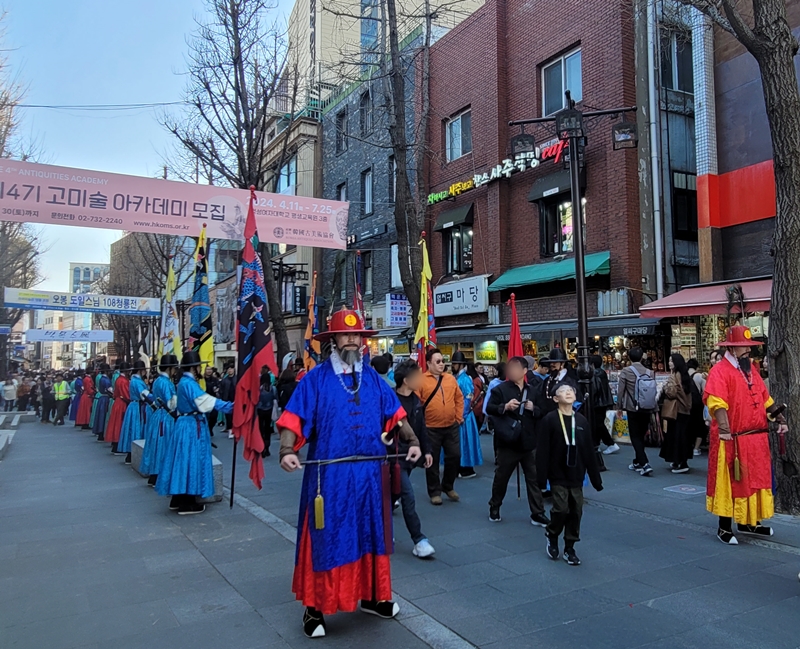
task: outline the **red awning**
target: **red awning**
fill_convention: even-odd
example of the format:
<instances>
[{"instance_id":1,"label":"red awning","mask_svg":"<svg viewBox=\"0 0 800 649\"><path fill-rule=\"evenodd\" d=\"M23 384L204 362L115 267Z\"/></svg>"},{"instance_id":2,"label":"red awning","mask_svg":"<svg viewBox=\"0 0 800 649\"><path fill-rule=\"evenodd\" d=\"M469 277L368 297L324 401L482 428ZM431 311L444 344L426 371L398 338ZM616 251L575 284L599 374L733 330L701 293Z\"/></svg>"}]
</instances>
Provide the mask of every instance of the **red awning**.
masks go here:
<instances>
[{"instance_id":1,"label":"red awning","mask_svg":"<svg viewBox=\"0 0 800 649\"><path fill-rule=\"evenodd\" d=\"M641 317L658 318L709 315L725 315L727 302L726 289L730 284L719 284L684 289L661 299L643 305L640 309ZM772 283L771 279L758 280L739 282L743 289L748 309L752 311L770 311Z\"/></svg>"}]
</instances>

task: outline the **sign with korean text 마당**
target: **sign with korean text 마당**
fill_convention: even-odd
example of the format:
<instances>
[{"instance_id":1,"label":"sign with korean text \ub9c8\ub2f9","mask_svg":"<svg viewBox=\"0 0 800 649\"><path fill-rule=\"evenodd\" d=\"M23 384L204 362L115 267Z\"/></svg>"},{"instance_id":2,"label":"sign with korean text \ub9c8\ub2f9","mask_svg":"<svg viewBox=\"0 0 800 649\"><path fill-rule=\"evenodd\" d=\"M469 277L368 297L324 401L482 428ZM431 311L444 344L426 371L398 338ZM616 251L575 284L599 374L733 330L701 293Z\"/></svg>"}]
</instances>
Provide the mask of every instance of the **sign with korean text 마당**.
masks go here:
<instances>
[{"instance_id":1,"label":"sign with korean text \ub9c8\ub2f9","mask_svg":"<svg viewBox=\"0 0 800 649\"><path fill-rule=\"evenodd\" d=\"M434 290L434 313L435 317L487 312L488 306L487 275L482 275L439 285Z\"/></svg>"},{"instance_id":2,"label":"sign with korean text \ub9c8\ub2f9","mask_svg":"<svg viewBox=\"0 0 800 649\"><path fill-rule=\"evenodd\" d=\"M33 310L52 310L78 312L111 313L120 315L161 316L161 301L157 298L114 296L91 294L78 294L14 288L5 287L4 294L5 298L4 303L5 307Z\"/></svg>"},{"instance_id":3,"label":"sign with korean text \ub9c8\ub2f9","mask_svg":"<svg viewBox=\"0 0 800 649\"><path fill-rule=\"evenodd\" d=\"M0 163L0 220L18 222L41 223L197 237L202 225L206 225L208 238L242 240L250 196L247 190L179 182L7 160ZM263 242L345 249L349 203L312 198L257 192L255 210L259 238Z\"/></svg>"},{"instance_id":4,"label":"sign with korean text \ub9c8\ub2f9","mask_svg":"<svg viewBox=\"0 0 800 649\"><path fill-rule=\"evenodd\" d=\"M114 332L109 330L56 330L28 329L25 334L27 342L113 342L114 338Z\"/></svg>"}]
</instances>

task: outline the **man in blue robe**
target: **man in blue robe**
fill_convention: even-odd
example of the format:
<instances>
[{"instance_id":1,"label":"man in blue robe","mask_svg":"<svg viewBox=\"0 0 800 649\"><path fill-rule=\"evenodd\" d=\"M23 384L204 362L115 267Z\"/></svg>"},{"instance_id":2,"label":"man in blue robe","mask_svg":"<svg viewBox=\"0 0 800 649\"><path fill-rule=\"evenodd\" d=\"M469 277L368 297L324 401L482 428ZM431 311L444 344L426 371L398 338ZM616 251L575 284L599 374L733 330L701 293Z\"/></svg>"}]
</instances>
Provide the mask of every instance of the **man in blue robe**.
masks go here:
<instances>
[{"instance_id":1,"label":"man in blue robe","mask_svg":"<svg viewBox=\"0 0 800 649\"><path fill-rule=\"evenodd\" d=\"M301 495L293 591L306 607L303 620L304 632L308 637L323 637L327 631L323 615L357 610L388 619L398 614L400 608L392 600L389 554L393 551L389 467L386 461L388 436L396 432L409 447L407 461L414 463L421 457L419 441L406 420L406 414L393 391L375 370L361 360L362 338L375 334L366 330L360 314L344 309L332 316L328 331L315 337L322 341L334 340L330 357L307 374L298 384L277 425L281 435L281 467L290 472L302 468L297 452L308 443L307 459L313 463L306 468Z\"/></svg>"}]
</instances>

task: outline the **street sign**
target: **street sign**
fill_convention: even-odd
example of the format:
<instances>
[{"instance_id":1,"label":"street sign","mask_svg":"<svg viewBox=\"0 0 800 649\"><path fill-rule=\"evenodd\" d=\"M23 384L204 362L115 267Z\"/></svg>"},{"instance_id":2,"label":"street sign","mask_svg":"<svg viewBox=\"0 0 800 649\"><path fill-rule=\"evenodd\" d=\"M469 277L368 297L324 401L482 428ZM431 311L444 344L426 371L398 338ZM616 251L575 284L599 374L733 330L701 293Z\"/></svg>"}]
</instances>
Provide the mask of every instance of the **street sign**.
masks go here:
<instances>
[{"instance_id":1,"label":"street sign","mask_svg":"<svg viewBox=\"0 0 800 649\"><path fill-rule=\"evenodd\" d=\"M0 325L0 335L10 335L11 331L11 327L6 325Z\"/></svg>"}]
</instances>

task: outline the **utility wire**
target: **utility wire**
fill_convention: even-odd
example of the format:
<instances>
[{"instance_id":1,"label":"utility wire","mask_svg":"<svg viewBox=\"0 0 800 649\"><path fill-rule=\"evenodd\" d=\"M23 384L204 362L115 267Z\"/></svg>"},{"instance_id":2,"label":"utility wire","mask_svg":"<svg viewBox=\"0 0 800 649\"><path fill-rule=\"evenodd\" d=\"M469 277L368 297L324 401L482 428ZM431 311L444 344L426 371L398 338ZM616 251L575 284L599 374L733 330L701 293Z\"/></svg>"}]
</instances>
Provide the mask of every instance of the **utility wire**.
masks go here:
<instances>
[{"instance_id":1,"label":"utility wire","mask_svg":"<svg viewBox=\"0 0 800 649\"><path fill-rule=\"evenodd\" d=\"M124 111L178 105L185 105L189 102L181 101L174 101L172 102L134 103L126 104L99 104L65 105L32 104L20 103L15 106L21 108L60 110L112 111Z\"/></svg>"}]
</instances>

